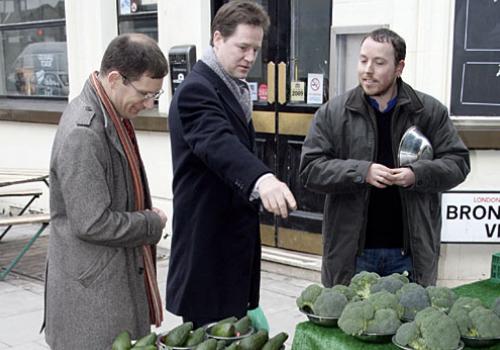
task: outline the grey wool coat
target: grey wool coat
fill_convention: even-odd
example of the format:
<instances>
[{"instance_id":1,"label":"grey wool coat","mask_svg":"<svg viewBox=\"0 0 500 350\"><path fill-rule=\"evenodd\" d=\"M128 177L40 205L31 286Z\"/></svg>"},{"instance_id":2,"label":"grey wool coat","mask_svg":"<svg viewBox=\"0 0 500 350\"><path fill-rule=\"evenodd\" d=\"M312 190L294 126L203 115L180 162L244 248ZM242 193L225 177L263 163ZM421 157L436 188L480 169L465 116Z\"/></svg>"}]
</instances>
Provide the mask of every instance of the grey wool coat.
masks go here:
<instances>
[{"instance_id":1,"label":"grey wool coat","mask_svg":"<svg viewBox=\"0 0 500 350\"><path fill-rule=\"evenodd\" d=\"M45 323L46 341L53 350L87 350L110 349L114 338L122 331L128 330L134 339L147 334L150 330L148 302L145 288L141 246L145 244L155 244L160 240L162 229L160 217L152 211L135 211L134 195L131 175L125 155L112 122L103 110L91 84L88 80L82 93L71 102L62 115L54 141L50 166L50 203L51 219L45 294ZM145 183L147 201L150 206L149 192Z\"/></svg>"}]
</instances>

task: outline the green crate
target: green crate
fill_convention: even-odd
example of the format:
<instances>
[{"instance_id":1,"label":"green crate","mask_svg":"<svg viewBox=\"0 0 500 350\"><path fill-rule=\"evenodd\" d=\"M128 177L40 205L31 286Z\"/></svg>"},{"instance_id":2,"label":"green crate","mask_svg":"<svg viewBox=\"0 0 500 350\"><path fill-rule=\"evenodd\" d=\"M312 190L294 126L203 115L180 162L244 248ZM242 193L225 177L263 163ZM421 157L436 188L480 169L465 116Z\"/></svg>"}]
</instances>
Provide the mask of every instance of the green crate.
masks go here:
<instances>
[{"instance_id":1,"label":"green crate","mask_svg":"<svg viewBox=\"0 0 500 350\"><path fill-rule=\"evenodd\" d=\"M500 283L500 252L496 253L495 252L492 256L491 273L491 279L493 282Z\"/></svg>"}]
</instances>

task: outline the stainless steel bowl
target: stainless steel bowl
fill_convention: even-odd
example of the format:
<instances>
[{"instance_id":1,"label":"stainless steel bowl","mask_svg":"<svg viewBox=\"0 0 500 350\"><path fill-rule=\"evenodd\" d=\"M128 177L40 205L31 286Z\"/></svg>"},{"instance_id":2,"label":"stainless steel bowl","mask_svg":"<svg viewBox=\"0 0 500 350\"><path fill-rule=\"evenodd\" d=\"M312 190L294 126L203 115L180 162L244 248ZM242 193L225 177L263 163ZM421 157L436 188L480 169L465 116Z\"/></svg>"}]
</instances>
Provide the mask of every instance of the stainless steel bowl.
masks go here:
<instances>
[{"instance_id":1,"label":"stainless steel bowl","mask_svg":"<svg viewBox=\"0 0 500 350\"><path fill-rule=\"evenodd\" d=\"M229 345L234 342L238 341L251 335L255 332L255 329L251 326L248 332L247 333L232 337L223 337L212 335L211 332L212 328L217 322L207 325L207 326L205 330L206 338L212 338L218 340L222 340L227 344L225 345Z\"/></svg>"},{"instance_id":2,"label":"stainless steel bowl","mask_svg":"<svg viewBox=\"0 0 500 350\"><path fill-rule=\"evenodd\" d=\"M318 325L326 327L337 327L338 319L339 318L333 317L328 317L315 315L311 313L309 313L301 309L298 310L302 312L302 313L306 315L310 322L311 322Z\"/></svg>"},{"instance_id":3,"label":"stainless steel bowl","mask_svg":"<svg viewBox=\"0 0 500 350\"><path fill-rule=\"evenodd\" d=\"M476 348L490 347L499 343L500 343L500 338L482 338L472 337L462 336L461 338L467 347Z\"/></svg>"},{"instance_id":4,"label":"stainless steel bowl","mask_svg":"<svg viewBox=\"0 0 500 350\"><path fill-rule=\"evenodd\" d=\"M430 142L416 126L412 126L406 130L402 137L399 145L398 156L398 166L401 167L406 166L418 160L432 160L434 156L433 148Z\"/></svg>"},{"instance_id":5,"label":"stainless steel bowl","mask_svg":"<svg viewBox=\"0 0 500 350\"><path fill-rule=\"evenodd\" d=\"M392 337L393 338L394 334L386 334L368 333L364 333L360 335L355 335L354 337L362 341L372 343L387 343L391 342Z\"/></svg>"},{"instance_id":6,"label":"stainless steel bowl","mask_svg":"<svg viewBox=\"0 0 500 350\"><path fill-rule=\"evenodd\" d=\"M413 348L408 346L404 346L400 344L396 341L396 336L393 336L392 339L392 343L400 349L407 350L414 350ZM460 341L458 347L454 350L463 350L465 345L463 341Z\"/></svg>"}]
</instances>

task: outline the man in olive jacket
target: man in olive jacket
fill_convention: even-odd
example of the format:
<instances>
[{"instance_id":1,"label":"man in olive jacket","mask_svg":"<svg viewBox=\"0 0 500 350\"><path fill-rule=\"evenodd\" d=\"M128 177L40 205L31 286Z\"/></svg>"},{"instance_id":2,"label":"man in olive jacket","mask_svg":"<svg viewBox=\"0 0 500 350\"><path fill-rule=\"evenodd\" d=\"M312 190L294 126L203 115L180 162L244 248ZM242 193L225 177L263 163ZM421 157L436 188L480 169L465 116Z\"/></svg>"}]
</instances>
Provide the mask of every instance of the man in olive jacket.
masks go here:
<instances>
[{"instance_id":1,"label":"man in olive jacket","mask_svg":"<svg viewBox=\"0 0 500 350\"><path fill-rule=\"evenodd\" d=\"M163 78L168 72L167 61L155 41L142 34L124 34L111 41L102 59L100 71L92 73L79 96L72 100L62 115L53 145L50 167L50 193L51 229L48 249L45 300L46 340L51 349L58 350L109 350L114 339L121 331L128 331L134 340L150 333L150 322L159 325L162 310L151 259L154 255L154 246L159 240L167 219L163 211L152 207L146 177L130 121L143 109L153 107L155 98L161 93ZM155 279L147 283L146 277ZM160 302L153 306L152 301Z\"/></svg>"},{"instance_id":2,"label":"man in olive jacket","mask_svg":"<svg viewBox=\"0 0 500 350\"><path fill-rule=\"evenodd\" d=\"M424 285L436 283L440 245L441 215L440 193L456 186L464 180L470 169L468 150L459 137L448 115L447 109L438 101L430 96L414 90L400 78L403 69L406 49L405 42L399 35L387 29L379 29L369 34L362 43L358 65L359 86L327 102L317 112L303 146L299 176L307 189L327 194L324 208L322 281L324 285L347 284L355 273L366 270L386 275L396 272L408 271L412 280ZM428 139L433 147L434 159L420 159L402 168L397 163L398 146L405 131L415 125Z\"/></svg>"}]
</instances>

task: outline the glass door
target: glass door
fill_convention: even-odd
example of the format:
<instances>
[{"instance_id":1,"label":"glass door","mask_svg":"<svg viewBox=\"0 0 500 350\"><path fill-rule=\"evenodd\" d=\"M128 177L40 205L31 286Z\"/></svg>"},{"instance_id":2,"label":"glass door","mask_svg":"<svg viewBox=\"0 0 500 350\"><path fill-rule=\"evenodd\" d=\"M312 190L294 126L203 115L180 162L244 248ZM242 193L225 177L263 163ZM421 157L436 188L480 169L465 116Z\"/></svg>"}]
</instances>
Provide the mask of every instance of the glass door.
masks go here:
<instances>
[{"instance_id":1,"label":"glass door","mask_svg":"<svg viewBox=\"0 0 500 350\"><path fill-rule=\"evenodd\" d=\"M251 88L254 102L253 121L257 136L258 155L291 189L298 203L298 209L285 220L273 216L265 212L261 212L261 232L263 244L288 249L318 254L322 253L321 236L321 228L324 197L306 190L299 181L299 168L301 148L315 112L328 98L330 62L330 33L332 9L332 0L258 0L267 11L271 19L271 24L256 62L247 78ZM212 14L228 0L212 0Z\"/></svg>"}]
</instances>

